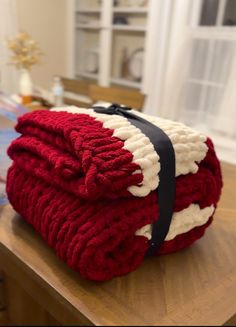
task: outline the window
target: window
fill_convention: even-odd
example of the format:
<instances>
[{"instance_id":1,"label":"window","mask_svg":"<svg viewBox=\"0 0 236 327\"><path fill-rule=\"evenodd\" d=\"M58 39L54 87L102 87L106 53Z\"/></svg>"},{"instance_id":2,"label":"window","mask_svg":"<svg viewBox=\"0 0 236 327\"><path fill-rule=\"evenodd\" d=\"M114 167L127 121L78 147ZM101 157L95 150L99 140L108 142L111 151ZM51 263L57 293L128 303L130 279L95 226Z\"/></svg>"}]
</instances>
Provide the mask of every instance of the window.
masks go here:
<instances>
[{"instance_id":1,"label":"window","mask_svg":"<svg viewBox=\"0 0 236 327\"><path fill-rule=\"evenodd\" d=\"M222 101L232 68L235 64L236 56L236 0L200 0L199 16L197 20L198 23L194 26L190 27L191 38L190 45L191 50L187 77L183 93L185 95L183 99L184 115L191 121L198 118L202 121L208 117L214 117L217 113L220 107Z\"/></svg>"},{"instance_id":2,"label":"window","mask_svg":"<svg viewBox=\"0 0 236 327\"><path fill-rule=\"evenodd\" d=\"M234 0L228 0L226 4L224 15L223 25L226 25L231 26L236 25L236 1Z\"/></svg>"},{"instance_id":3,"label":"window","mask_svg":"<svg viewBox=\"0 0 236 327\"><path fill-rule=\"evenodd\" d=\"M207 0L203 1L200 20L200 25L203 26L209 26L216 25L218 8L219 4L219 0Z\"/></svg>"},{"instance_id":4,"label":"window","mask_svg":"<svg viewBox=\"0 0 236 327\"><path fill-rule=\"evenodd\" d=\"M199 23L200 26L235 26L236 24L236 1L234 0L203 0L202 3L200 18Z\"/></svg>"}]
</instances>

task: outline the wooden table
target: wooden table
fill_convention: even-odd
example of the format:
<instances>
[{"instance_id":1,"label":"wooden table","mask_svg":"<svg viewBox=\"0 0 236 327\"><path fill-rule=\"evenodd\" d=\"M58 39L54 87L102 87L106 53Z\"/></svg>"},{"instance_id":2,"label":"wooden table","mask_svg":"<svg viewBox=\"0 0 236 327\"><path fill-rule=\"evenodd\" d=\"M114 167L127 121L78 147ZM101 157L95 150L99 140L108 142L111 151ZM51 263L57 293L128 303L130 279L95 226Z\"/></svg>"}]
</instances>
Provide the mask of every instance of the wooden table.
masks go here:
<instances>
[{"instance_id":1,"label":"wooden table","mask_svg":"<svg viewBox=\"0 0 236 327\"><path fill-rule=\"evenodd\" d=\"M40 238L13 210L9 205L1 208L0 219L0 267L5 276L5 283L2 283L2 289L6 294L6 310L0 316L14 324L46 324L118 325L223 325L236 314L236 198L235 194L236 184L236 166L223 164L224 180L224 190L214 223L209 229L204 237L188 249L172 255L147 259L138 270L126 276L103 283L97 283L84 280L56 257L52 250L47 247Z\"/></svg>"}]
</instances>

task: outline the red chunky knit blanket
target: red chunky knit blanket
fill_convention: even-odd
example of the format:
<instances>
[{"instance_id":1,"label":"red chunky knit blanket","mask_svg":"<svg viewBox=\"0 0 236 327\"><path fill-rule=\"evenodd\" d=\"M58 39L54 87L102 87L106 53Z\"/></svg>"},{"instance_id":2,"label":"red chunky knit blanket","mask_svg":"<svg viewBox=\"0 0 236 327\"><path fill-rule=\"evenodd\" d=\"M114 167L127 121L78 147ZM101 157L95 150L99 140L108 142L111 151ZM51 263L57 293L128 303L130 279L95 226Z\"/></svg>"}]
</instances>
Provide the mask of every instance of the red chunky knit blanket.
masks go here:
<instances>
[{"instance_id":1,"label":"red chunky knit blanket","mask_svg":"<svg viewBox=\"0 0 236 327\"><path fill-rule=\"evenodd\" d=\"M160 169L159 158L148 138L124 117L95 113L92 109L88 110L71 107L49 111L37 111L26 114L20 118L15 129L22 135L12 143L7 152L14 162L8 172L7 191L10 202L16 211L41 234L43 238L56 252L60 258L86 278L99 281L107 280L130 272L137 268L144 259L151 236L153 222L158 219L158 202L156 190L159 184L159 175ZM188 246L204 235L205 229L210 225L222 187L222 180L219 162L210 139L179 123L152 117L134 112L160 127L169 136L174 148L176 159L176 195L172 220L167 237L156 253L158 255L176 251Z\"/></svg>"}]
</instances>

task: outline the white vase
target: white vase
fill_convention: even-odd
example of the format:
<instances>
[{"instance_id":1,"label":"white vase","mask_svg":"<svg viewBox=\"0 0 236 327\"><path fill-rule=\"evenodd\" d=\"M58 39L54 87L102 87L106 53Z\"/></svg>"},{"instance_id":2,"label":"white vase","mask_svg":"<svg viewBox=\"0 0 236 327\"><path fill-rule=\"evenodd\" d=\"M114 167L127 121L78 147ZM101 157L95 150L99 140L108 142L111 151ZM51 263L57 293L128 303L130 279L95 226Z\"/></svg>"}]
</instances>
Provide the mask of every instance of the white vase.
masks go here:
<instances>
[{"instance_id":1,"label":"white vase","mask_svg":"<svg viewBox=\"0 0 236 327\"><path fill-rule=\"evenodd\" d=\"M20 95L23 96L31 96L33 92L33 86L31 77L30 72L29 70L25 69L21 69L20 74L19 87Z\"/></svg>"}]
</instances>

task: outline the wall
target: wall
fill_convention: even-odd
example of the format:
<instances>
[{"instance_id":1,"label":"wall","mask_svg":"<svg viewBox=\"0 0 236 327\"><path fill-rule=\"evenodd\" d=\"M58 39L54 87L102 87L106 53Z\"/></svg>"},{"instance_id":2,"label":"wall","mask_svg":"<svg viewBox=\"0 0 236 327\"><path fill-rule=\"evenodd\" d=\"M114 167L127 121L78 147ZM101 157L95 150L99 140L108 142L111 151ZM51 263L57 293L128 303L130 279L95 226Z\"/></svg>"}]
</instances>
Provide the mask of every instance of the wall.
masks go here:
<instances>
[{"instance_id":1,"label":"wall","mask_svg":"<svg viewBox=\"0 0 236 327\"><path fill-rule=\"evenodd\" d=\"M67 59L68 55L67 38L67 0L17 0L17 8L20 31L26 31L39 43L42 50L45 54L40 65L33 67L32 74L33 80L36 85L46 88L51 87L53 75L66 75L67 71Z\"/></svg>"}]
</instances>

